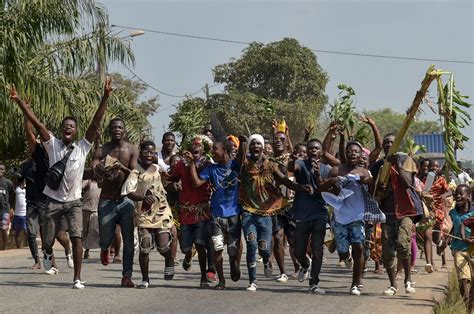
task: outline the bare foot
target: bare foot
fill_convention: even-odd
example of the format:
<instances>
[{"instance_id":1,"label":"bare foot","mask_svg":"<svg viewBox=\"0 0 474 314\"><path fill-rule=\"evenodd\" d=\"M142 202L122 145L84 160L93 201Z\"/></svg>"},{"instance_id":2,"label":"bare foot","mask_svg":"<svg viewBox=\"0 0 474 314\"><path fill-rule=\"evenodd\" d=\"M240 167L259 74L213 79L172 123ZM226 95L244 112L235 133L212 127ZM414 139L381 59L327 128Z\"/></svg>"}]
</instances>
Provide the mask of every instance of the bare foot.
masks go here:
<instances>
[{"instance_id":1,"label":"bare foot","mask_svg":"<svg viewBox=\"0 0 474 314\"><path fill-rule=\"evenodd\" d=\"M41 264L40 263L36 263L29 269L33 269L36 270L41 269Z\"/></svg>"}]
</instances>

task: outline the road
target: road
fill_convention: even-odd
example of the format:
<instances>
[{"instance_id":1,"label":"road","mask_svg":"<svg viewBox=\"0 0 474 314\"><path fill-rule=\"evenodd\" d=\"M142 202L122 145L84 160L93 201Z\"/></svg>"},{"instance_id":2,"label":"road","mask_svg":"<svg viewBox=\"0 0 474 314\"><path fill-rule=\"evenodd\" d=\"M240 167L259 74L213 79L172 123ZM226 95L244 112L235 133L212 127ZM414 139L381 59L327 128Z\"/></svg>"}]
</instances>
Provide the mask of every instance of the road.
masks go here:
<instances>
[{"instance_id":1,"label":"road","mask_svg":"<svg viewBox=\"0 0 474 314\"><path fill-rule=\"evenodd\" d=\"M412 277L416 284L417 294L407 295L402 288L398 295L390 297L383 296L382 292L388 285L386 274L375 274L369 271L364 281L364 292L360 297L348 295L351 278L351 271L337 265L337 254L326 254L321 275L321 287L326 290L326 295L312 295L308 293L308 282L300 283L296 280L291 280L286 284L280 284L269 278L263 277L263 264L258 264L258 291L254 293L246 291L247 277L246 266L242 264L242 278L237 284L228 279L226 291L203 290L199 288L198 263L194 262L190 272L185 272L180 265L173 281L164 281L162 272L164 267L163 258L156 252L151 253L151 287L145 290L120 287L121 265L113 264L105 267L100 264L98 250L91 250L91 258L84 262L82 279L87 281L85 290L71 290L73 270L67 268L66 259L58 252L58 265L60 273L55 276L46 275L43 271L31 270L32 261L27 249L0 251L0 312L13 313L62 312L108 312L112 313L133 312L184 313L247 313L253 312L268 313L405 313L432 313L433 298L440 300L447 283L449 269L441 269L431 274L424 273L423 267L418 267L419 273ZM134 268L134 280L137 285L141 278L137 259ZM291 261L287 257L287 268L292 270ZM452 267L452 259L448 258L448 265ZM227 265L224 272L229 275L229 269ZM369 266L373 268L373 262L369 262ZM401 280L399 286L404 287Z\"/></svg>"}]
</instances>

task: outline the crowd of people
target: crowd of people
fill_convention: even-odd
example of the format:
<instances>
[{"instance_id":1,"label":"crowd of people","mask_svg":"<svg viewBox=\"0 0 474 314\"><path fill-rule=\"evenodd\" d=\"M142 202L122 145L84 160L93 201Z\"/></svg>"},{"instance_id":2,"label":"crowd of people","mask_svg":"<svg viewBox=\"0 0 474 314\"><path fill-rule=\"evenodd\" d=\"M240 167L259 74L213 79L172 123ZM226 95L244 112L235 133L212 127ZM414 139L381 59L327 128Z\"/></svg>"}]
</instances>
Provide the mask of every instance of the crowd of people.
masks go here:
<instances>
[{"instance_id":1,"label":"crowd of people","mask_svg":"<svg viewBox=\"0 0 474 314\"><path fill-rule=\"evenodd\" d=\"M2 244L6 244L10 219L15 235L26 229L35 270L42 268L36 238L41 237L44 270L50 274L58 273L53 251L55 238L64 246L69 266L74 269L73 289L85 289L81 274L83 258L88 258L90 249L101 247L100 260L105 267L114 260L123 264L122 287L149 288L149 255L155 247L165 260L164 280L174 278L178 244L184 256L182 266L186 272L191 269L193 257L197 254L200 270L199 287L206 288L215 280L215 289L224 290L226 286L223 251L226 245L231 279L237 282L241 277L240 267L244 241L246 245L246 262L248 273L248 291L257 291L257 262L261 258L265 276L272 277L275 260L279 270L276 282L285 283L292 276L302 283L309 278L309 291L315 294L325 294L319 279L325 249L339 254L340 264L352 270L352 279L347 291L352 295L360 295L364 288L362 280L372 259L375 263L375 272L388 274L389 286L382 294L391 296L400 292L396 280L404 273L404 290L408 295L416 292L412 278L418 247L422 250L426 260L425 271L429 273L437 270L433 259L433 245L445 264L444 249L450 243L464 298L468 301L471 277L470 244L470 227L474 221L470 176L466 173L447 175L436 160L418 159L403 153L389 153L395 139L395 134L381 135L374 121L367 117L361 118L373 130L375 147L370 151L355 140L346 141L338 125L331 125L323 141L309 137L312 128L306 128L304 141L293 146L287 128L282 130L273 125L273 138L267 140L261 135L217 137L208 126L178 153L174 133L163 134L161 150L152 141L142 140L138 147L126 142L125 122L119 118L111 119L108 128L110 142L98 145L99 129L113 88L108 77L100 104L83 138L76 142L77 120L73 117L63 118L60 138L55 137L12 88L10 97L25 115L25 130L31 158L24 162L14 184L4 177L5 166L0 164L0 194L2 198ZM138 285L131 281L136 247L142 278ZM291 276L283 263L288 246L295 273ZM384 167L390 167L388 183L378 181ZM120 240L124 243L120 260ZM334 151L337 137L339 150ZM92 161L87 156L94 150ZM11 218L10 208L15 208Z\"/></svg>"}]
</instances>

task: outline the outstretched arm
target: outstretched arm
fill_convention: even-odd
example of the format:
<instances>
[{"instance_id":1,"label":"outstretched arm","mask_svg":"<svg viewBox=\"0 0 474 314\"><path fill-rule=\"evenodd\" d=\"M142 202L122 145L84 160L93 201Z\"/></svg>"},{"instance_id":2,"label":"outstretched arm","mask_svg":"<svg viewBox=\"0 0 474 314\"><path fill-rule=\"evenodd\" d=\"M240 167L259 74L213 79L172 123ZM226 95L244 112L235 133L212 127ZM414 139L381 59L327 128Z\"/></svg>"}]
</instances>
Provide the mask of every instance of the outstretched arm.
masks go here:
<instances>
[{"instance_id":1,"label":"outstretched arm","mask_svg":"<svg viewBox=\"0 0 474 314\"><path fill-rule=\"evenodd\" d=\"M363 116L365 117L361 117L361 120L366 123L370 126L374 135L375 148L373 149L369 155L369 166L373 164L378 158L383 148L382 145L382 137L380 132L373 119L369 118L371 117Z\"/></svg>"},{"instance_id":2,"label":"outstretched arm","mask_svg":"<svg viewBox=\"0 0 474 314\"><path fill-rule=\"evenodd\" d=\"M323 157L327 164L331 166L340 166L341 162L341 161L334 156L332 149L334 141L337 135L337 124L333 124L329 126L329 130L324 139L322 145L323 153Z\"/></svg>"},{"instance_id":3,"label":"outstretched arm","mask_svg":"<svg viewBox=\"0 0 474 314\"><path fill-rule=\"evenodd\" d=\"M305 126L304 135L303 143L307 143L309 141L312 130L313 132L314 126L315 125L311 124L306 127Z\"/></svg>"},{"instance_id":4,"label":"outstretched arm","mask_svg":"<svg viewBox=\"0 0 474 314\"><path fill-rule=\"evenodd\" d=\"M33 131L33 126L29 120L25 117L24 119L26 136L27 140L28 147L30 151L31 155L35 153L36 145L36 139L35 135Z\"/></svg>"},{"instance_id":5,"label":"outstretched arm","mask_svg":"<svg viewBox=\"0 0 474 314\"><path fill-rule=\"evenodd\" d=\"M107 108L107 102L109 97L113 90L112 85L112 78L107 76L105 83L104 89L104 93L100 103L99 107L94 115L91 123L86 132L85 136L86 140L90 143L94 143L97 136L97 132L99 128L102 119L104 115Z\"/></svg>"},{"instance_id":6,"label":"outstretched arm","mask_svg":"<svg viewBox=\"0 0 474 314\"><path fill-rule=\"evenodd\" d=\"M12 85L10 91L10 99L18 104L23 113L27 120L31 122L31 123L39 133L41 141L46 142L50 139L50 135L47 129L40 121L36 116L28 105L24 103L18 95L16 89L14 85Z\"/></svg>"},{"instance_id":7,"label":"outstretched arm","mask_svg":"<svg viewBox=\"0 0 474 314\"><path fill-rule=\"evenodd\" d=\"M274 174L276 181L284 185L288 188L297 192L306 192L310 193L312 192L312 188L308 185L301 185L292 181L287 177L276 167Z\"/></svg>"},{"instance_id":8,"label":"outstretched arm","mask_svg":"<svg viewBox=\"0 0 474 314\"><path fill-rule=\"evenodd\" d=\"M190 169L190 172L192 184L194 188L198 188L205 184L207 181L201 179L198 174L197 171L192 154L187 151L183 153L183 157L188 161Z\"/></svg>"}]
</instances>

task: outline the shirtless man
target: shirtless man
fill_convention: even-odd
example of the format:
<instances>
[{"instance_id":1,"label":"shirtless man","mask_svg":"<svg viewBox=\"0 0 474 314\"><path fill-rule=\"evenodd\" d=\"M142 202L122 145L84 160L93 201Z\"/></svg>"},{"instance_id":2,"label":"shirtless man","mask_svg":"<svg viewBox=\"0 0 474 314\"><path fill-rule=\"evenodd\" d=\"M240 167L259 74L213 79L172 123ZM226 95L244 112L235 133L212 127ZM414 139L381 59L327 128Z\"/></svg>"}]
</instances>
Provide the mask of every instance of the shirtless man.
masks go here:
<instances>
[{"instance_id":1,"label":"shirtless man","mask_svg":"<svg viewBox=\"0 0 474 314\"><path fill-rule=\"evenodd\" d=\"M123 269L122 273L123 277L121 283L122 287L135 287L130 277L132 277L134 252L134 224L133 220L134 208L133 202L129 199L121 195L122 186L129 174L137 165L138 152L134 146L124 140L125 130L125 124L121 118L115 118L110 121L109 128L111 141L95 151L93 166L95 175L97 176L99 185L102 189L100 197L98 213L99 217L99 223L101 255L101 262L106 267L110 262L110 255L109 248L114 238L115 234L116 224L120 225L123 241Z\"/></svg>"}]
</instances>

